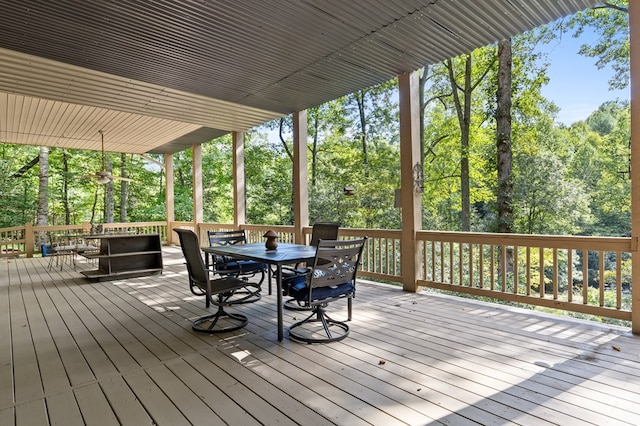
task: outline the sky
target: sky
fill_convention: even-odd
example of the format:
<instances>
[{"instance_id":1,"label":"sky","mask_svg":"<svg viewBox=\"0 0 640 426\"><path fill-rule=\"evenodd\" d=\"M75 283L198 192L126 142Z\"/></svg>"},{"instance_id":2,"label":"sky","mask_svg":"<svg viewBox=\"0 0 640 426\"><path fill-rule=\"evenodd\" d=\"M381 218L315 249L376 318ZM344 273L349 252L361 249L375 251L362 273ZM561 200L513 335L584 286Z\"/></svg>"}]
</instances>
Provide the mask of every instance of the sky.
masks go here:
<instances>
[{"instance_id":1,"label":"sky","mask_svg":"<svg viewBox=\"0 0 640 426\"><path fill-rule=\"evenodd\" d=\"M560 107L558 121L568 125L580 120L584 120L604 102L617 99L628 100L630 96L629 89L610 91L607 82L614 73L610 68L598 69L595 64L596 59L582 56L578 54L579 49L582 44L595 40L595 36L591 31L576 39L570 34L565 34L554 42L539 47L539 51L547 52L550 63L548 70L550 81L542 90L543 95Z\"/></svg>"}]
</instances>

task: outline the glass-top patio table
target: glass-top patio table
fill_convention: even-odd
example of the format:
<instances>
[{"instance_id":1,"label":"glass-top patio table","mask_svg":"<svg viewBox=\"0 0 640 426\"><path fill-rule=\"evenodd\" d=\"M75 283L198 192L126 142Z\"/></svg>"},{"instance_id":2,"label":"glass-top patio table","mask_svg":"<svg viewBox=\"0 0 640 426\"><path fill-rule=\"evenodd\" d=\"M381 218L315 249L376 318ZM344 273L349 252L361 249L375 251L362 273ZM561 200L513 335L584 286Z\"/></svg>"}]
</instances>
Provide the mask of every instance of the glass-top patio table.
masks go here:
<instances>
[{"instance_id":1,"label":"glass-top patio table","mask_svg":"<svg viewBox=\"0 0 640 426\"><path fill-rule=\"evenodd\" d=\"M208 266L208 256L211 254L234 257L240 259L257 261L276 266L276 283L278 334L278 341L282 341L283 337L283 322L282 265L293 264L300 262L308 262L314 259L316 251L316 247L312 246L284 243L278 245L277 249L273 250L267 250L264 243L253 243L247 244L207 247L201 248L205 252L205 256ZM269 290L271 290L271 273L268 274L269 286Z\"/></svg>"}]
</instances>

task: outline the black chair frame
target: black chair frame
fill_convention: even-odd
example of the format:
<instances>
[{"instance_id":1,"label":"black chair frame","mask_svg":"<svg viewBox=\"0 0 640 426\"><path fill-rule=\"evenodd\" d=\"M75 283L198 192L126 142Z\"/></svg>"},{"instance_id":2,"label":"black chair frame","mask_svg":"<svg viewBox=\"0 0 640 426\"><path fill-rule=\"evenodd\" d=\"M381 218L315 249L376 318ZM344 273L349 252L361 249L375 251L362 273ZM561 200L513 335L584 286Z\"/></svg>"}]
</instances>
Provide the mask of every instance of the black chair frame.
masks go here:
<instances>
[{"instance_id":1,"label":"black chair frame","mask_svg":"<svg viewBox=\"0 0 640 426\"><path fill-rule=\"evenodd\" d=\"M234 304L255 302L261 299L261 287L266 275L267 266L258 262L252 261L245 261L226 256L211 255L212 259L211 265L212 271L222 277L233 277L245 280L245 288L241 291L236 292L230 303ZM242 244L246 244L246 235L244 230L234 230L230 231L208 231L207 234L210 247ZM255 276L260 273L260 278L257 283L248 281Z\"/></svg>"},{"instance_id":2,"label":"black chair frame","mask_svg":"<svg viewBox=\"0 0 640 426\"><path fill-rule=\"evenodd\" d=\"M310 244L317 247L319 240L337 240L338 238L340 223L338 222L317 222L313 225ZM301 267L300 264L297 264L292 268L287 267L283 268L283 281L285 284L291 281L295 281L296 276L305 275L309 272L309 267ZM283 305L285 309L299 311L307 311L311 309L308 305L302 304L294 299L289 298L285 301ZM286 284L283 288L285 295L288 295L288 290Z\"/></svg>"},{"instance_id":3,"label":"black chair frame","mask_svg":"<svg viewBox=\"0 0 640 426\"><path fill-rule=\"evenodd\" d=\"M195 294L205 295L205 305L208 309L212 304L218 308L215 313L198 318L192 322L192 330L203 333L222 333L237 330L243 327L249 322L245 315L227 312L224 308L234 304L230 301L235 293L243 289L246 285L246 281L230 276L212 280L209 276L211 272L204 263L196 234L189 230L181 229L173 229L179 236L181 248L186 261L191 291ZM231 324L226 326L219 326L224 321ZM198 288L198 293L194 292L194 288Z\"/></svg>"},{"instance_id":4,"label":"black chair frame","mask_svg":"<svg viewBox=\"0 0 640 426\"><path fill-rule=\"evenodd\" d=\"M363 249L367 238L352 240L320 240L317 246L313 267L309 270L303 283L299 282L289 290L291 296L305 305L310 307L311 313L308 317L289 326L289 335L293 340L309 343L323 343L340 341L349 335L349 326L347 322L352 320L352 300L355 296L357 271L360 264ZM346 297L348 313L346 321L339 321L332 318L327 314L326 309L330 303Z\"/></svg>"}]
</instances>

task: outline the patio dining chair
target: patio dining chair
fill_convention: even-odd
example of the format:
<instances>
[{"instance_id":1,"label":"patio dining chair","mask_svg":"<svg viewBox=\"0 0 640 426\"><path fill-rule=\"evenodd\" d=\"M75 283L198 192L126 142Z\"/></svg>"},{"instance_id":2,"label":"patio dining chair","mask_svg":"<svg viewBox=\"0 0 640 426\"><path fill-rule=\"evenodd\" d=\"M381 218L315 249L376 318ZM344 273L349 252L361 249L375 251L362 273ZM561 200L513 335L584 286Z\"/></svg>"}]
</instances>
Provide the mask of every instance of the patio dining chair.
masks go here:
<instances>
[{"instance_id":1,"label":"patio dining chair","mask_svg":"<svg viewBox=\"0 0 640 426\"><path fill-rule=\"evenodd\" d=\"M319 240L337 240L338 238L340 223L336 222L317 222L313 225L310 244L317 247ZM282 269L283 279L283 290L286 296L288 294L288 285L291 283L299 282L300 278L305 276L310 271L308 267L297 264L293 267L285 267ZM284 302L284 307L285 309L302 311L309 310L309 306L300 304L299 302L293 299L289 299Z\"/></svg>"},{"instance_id":2,"label":"patio dining chair","mask_svg":"<svg viewBox=\"0 0 640 426\"><path fill-rule=\"evenodd\" d=\"M212 255L212 271L222 277L227 277L229 276L243 279L245 282L245 288L237 293L230 303L250 303L261 299L261 287L266 275L267 267L264 263L248 260L243 260L227 256ZM231 231L208 231L207 234L210 247L219 246L237 245L246 243L246 236L244 230L233 230ZM248 280L260 274L260 280L256 283Z\"/></svg>"},{"instance_id":3,"label":"patio dining chair","mask_svg":"<svg viewBox=\"0 0 640 426\"><path fill-rule=\"evenodd\" d=\"M312 267L303 280L299 279L289 287L289 295L302 304L311 307L311 313L306 319L297 322L289 327L289 336L294 340L309 343L322 343L339 341L347 337L349 333L349 327L346 321L341 321L333 319L327 314L326 309L330 303L347 298L347 322L352 320L352 300L355 295L356 287L356 275L366 238L351 240L320 240L317 245L316 254Z\"/></svg>"},{"instance_id":4,"label":"patio dining chair","mask_svg":"<svg viewBox=\"0 0 640 426\"><path fill-rule=\"evenodd\" d=\"M217 279L210 279L211 271L205 266L196 234L189 230L179 229L173 229L179 236L181 248L186 261L190 286L192 290L194 286L198 288L201 295L205 295L205 304L207 308L212 304L218 308L215 313L198 318L192 322L192 329L197 332L208 333L219 333L233 331L244 327L248 322L247 316L240 314L227 312L224 308L233 304L229 302L235 292L245 288L246 282L236 277L228 276Z\"/></svg>"}]
</instances>

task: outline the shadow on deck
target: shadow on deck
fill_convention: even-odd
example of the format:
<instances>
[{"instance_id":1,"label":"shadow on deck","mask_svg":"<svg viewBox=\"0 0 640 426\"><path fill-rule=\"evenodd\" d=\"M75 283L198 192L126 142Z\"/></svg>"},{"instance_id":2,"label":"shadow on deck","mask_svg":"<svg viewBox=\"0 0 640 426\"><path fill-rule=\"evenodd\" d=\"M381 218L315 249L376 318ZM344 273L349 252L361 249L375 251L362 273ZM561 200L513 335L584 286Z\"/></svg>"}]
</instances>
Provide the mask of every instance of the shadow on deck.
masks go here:
<instances>
[{"instance_id":1,"label":"shadow on deck","mask_svg":"<svg viewBox=\"0 0 640 426\"><path fill-rule=\"evenodd\" d=\"M275 297L265 295L260 302L235 308L249 317L249 326L236 332L215 336L202 336L191 331L190 320L205 313L203 300L189 293L186 271L179 248L164 248L164 274L91 284L72 268L48 271L45 259L0 259L0 349L0 424L40 425L49 424L380 424L640 424L640 338L623 329L447 296L405 293L397 287L359 281L350 336L342 342L324 345L304 345L287 340L277 343ZM285 311L285 325L292 323L301 313ZM92 267L80 261L78 269Z\"/></svg>"}]
</instances>

